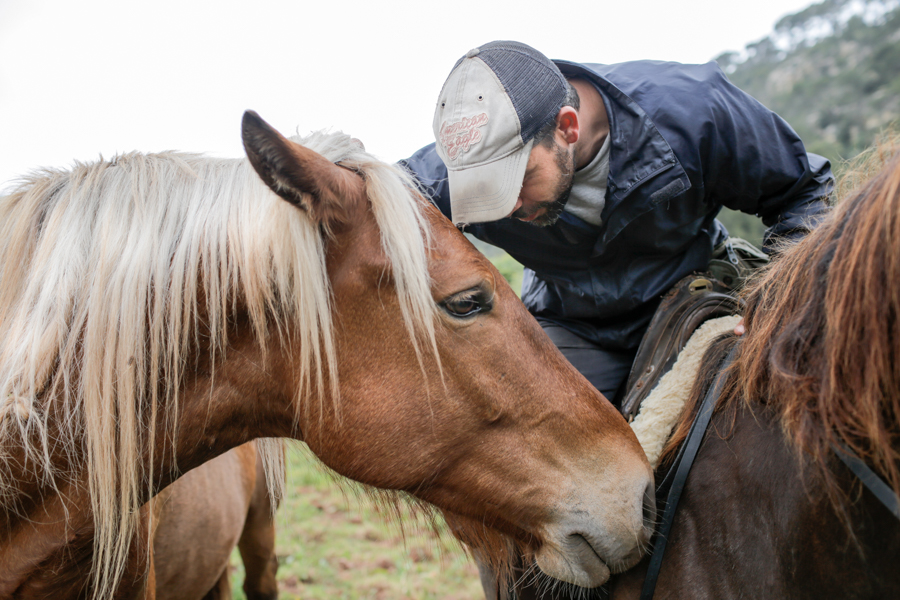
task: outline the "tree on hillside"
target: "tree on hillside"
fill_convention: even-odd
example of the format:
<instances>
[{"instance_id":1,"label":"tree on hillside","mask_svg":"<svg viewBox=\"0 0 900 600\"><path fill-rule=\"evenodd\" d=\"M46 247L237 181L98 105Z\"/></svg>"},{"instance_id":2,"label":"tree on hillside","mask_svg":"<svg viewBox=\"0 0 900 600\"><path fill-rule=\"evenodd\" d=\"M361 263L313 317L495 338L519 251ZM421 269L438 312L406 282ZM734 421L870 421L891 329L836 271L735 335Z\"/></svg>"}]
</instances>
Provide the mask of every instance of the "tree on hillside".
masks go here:
<instances>
[{"instance_id":1,"label":"tree on hillside","mask_svg":"<svg viewBox=\"0 0 900 600\"><path fill-rule=\"evenodd\" d=\"M788 121L801 137L809 150L828 157L838 171L843 160L851 158L872 144L878 135L900 118L900 0L825 0L783 18L776 24L772 34L745 47L744 51L724 53L716 59L732 81ZM724 211L720 218L732 233L757 242L764 228L751 216Z\"/></svg>"},{"instance_id":2,"label":"tree on hillside","mask_svg":"<svg viewBox=\"0 0 900 600\"><path fill-rule=\"evenodd\" d=\"M801 136L809 149L836 161L850 158L870 145L879 133L900 117L900 0L826 0L781 19L770 36L747 46L742 53L726 53L716 58L733 82L786 119Z\"/></svg>"}]
</instances>

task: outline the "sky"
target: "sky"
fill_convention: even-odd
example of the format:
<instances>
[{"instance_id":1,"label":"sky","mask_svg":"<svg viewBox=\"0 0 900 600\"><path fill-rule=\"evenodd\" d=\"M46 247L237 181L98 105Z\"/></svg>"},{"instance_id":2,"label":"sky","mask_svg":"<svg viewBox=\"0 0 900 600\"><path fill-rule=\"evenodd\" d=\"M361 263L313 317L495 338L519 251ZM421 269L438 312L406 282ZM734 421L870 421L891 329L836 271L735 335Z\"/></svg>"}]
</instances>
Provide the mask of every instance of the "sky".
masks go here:
<instances>
[{"instance_id":1,"label":"sky","mask_svg":"<svg viewBox=\"0 0 900 600\"><path fill-rule=\"evenodd\" d=\"M307 0L281 1L183 0L0 0L0 191L11 189L13 179L39 167L60 167L133 150L147 151L179 150L233 157L243 156L239 127L243 110L252 109L285 134L323 129L341 130L362 140L370 152L390 162L407 156L432 140L431 123L435 100L451 67L467 50L495 39L512 39L530 44L551 58L607 63L644 59L705 62L728 50L737 50L769 34L778 19L812 4L814 0L627 0L503 1Z\"/></svg>"}]
</instances>

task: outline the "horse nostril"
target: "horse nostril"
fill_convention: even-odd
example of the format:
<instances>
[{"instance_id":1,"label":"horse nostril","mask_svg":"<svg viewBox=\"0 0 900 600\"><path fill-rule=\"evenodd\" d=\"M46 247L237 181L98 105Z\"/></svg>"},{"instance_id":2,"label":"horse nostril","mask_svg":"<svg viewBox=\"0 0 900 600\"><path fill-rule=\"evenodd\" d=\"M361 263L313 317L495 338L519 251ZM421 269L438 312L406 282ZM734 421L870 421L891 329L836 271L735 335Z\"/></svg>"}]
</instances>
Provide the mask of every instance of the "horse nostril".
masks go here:
<instances>
[{"instance_id":1,"label":"horse nostril","mask_svg":"<svg viewBox=\"0 0 900 600\"><path fill-rule=\"evenodd\" d=\"M656 521L656 512L655 489L652 479L647 485L644 492L643 501L643 524L648 535L651 535L654 529Z\"/></svg>"}]
</instances>

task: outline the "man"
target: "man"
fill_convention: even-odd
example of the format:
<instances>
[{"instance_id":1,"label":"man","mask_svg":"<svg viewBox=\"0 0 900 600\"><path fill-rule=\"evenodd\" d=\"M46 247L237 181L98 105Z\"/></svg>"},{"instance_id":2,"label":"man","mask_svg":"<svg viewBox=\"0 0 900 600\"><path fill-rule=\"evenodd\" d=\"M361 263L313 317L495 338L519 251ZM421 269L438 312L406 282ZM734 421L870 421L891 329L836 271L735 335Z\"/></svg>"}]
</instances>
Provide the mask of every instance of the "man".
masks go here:
<instances>
[{"instance_id":1,"label":"man","mask_svg":"<svg viewBox=\"0 0 900 600\"><path fill-rule=\"evenodd\" d=\"M778 240L800 236L827 210L825 199L834 184L828 160L808 152L787 123L729 82L715 64L697 65L645 61L608 65L552 61L526 44L498 40L471 50L455 64L440 94L433 122L436 141L404 161L445 215L477 237L502 248L525 266L522 299L566 357L608 398L614 401L628 374L634 355L661 296L686 274L707 269L714 248L727 239L727 231L714 217L723 206L759 215L768 227L764 249L771 251Z\"/></svg>"}]
</instances>

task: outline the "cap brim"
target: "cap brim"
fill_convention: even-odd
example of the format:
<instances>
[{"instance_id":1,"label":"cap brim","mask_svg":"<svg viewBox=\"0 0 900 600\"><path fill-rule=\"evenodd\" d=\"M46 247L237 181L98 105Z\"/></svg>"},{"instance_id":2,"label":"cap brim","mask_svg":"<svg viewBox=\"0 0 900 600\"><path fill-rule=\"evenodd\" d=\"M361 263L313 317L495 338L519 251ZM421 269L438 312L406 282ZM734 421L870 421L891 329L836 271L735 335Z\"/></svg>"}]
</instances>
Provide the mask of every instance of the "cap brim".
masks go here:
<instances>
[{"instance_id":1,"label":"cap brim","mask_svg":"<svg viewBox=\"0 0 900 600\"><path fill-rule=\"evenodd\" d=\"M513 210L520 192L533 143L532 139L521 149L493 162L457 170L448 170L452 219L454 224L469 224L495 221L509 216Z\"/></svg>"}]
</instances>

